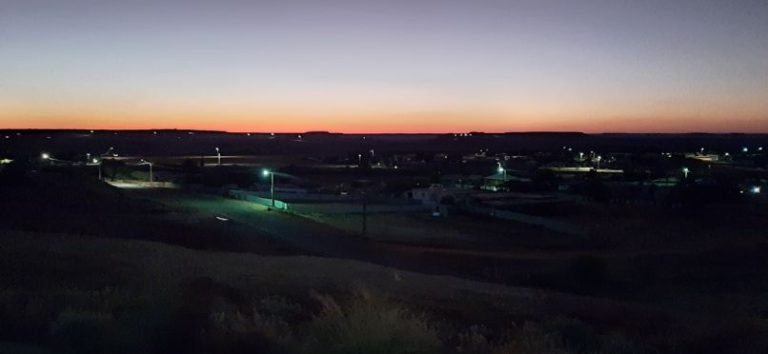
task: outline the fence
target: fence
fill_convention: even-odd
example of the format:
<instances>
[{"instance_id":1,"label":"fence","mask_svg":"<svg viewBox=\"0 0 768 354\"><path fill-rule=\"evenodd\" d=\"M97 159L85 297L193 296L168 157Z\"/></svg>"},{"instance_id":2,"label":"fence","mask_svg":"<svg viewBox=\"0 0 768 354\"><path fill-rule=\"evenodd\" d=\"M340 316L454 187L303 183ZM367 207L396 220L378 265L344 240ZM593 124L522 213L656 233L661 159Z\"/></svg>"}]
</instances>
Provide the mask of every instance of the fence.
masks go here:
<instances>
[{"instance_id":1,"label":"fence","mask_svg":"<svg viewBox=\"0 0 768 354\"><path fill-rule=\"evenodd\" d=\"M580 236L585 236L588 232L579 226L554 220L548 218L492 208L468 205L461 208L466 212L473 214L489 216L500 219L513 221L545 228L554 231L565 234Z\"/></svg>"},{"instance_id":2,"label":"fence","mask_svg":"<svg viewBox=\"0 0 768 354\"><path fill-rule=\"evenodd\" d=\"M259 197L255 193L247 191L239 190L229 190L228 195L232 198L247 201L266 206L272 207L272 199ZM283 201L278 200L274 200L274 208L279 210L288 211L289 209L289 204Z\"/></svg>"},{"instance_id":3,"label":"fence","mask_svg":"<svg viewBox=\"0 0 768 354\"><path fill-rule=\"evenodd\" d=\"M135 180L118 179L108 180L105 179L105 182L116 187L123 188L134 188L138 187L145 188L169 188L174 189L179 188L179 185L173 182L167 181L155 181L151 182L147 181Z\"/></svg>"}]
</instances>

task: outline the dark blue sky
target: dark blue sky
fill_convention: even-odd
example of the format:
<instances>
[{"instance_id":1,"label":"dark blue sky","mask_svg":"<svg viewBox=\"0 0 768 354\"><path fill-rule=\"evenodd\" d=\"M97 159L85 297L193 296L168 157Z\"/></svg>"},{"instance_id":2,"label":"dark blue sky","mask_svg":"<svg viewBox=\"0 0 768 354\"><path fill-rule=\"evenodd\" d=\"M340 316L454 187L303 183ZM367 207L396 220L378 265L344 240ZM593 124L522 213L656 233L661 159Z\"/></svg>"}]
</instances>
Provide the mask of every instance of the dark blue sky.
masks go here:
<instances>
[{"instance_id":1,"label":"dark blue sky","mask_svg":"<svg viewBox=\"0 0 768 354\"><path fill-rule=\"evenodd\" d=\"M178 127L241 130L440 131L476 130L697 131L768 131L768 1L602 1L456 1L452 0L368 1L218 1L0 0L0 127Z\"/></svg>"}]
</instances>

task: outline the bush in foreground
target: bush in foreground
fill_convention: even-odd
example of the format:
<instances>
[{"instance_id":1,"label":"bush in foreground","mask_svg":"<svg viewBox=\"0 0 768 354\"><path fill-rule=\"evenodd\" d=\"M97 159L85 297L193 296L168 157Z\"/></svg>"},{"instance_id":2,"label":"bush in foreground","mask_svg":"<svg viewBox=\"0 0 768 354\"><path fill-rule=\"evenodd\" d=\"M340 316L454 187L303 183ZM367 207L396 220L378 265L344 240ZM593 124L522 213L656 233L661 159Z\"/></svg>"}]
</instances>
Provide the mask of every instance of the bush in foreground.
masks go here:
<instances>
[{"instance_id":1,"label":"bush in foreground","mask_svg":"<svg viewBox=\"0 0 768 354\"><path fill-rule=\"evenodd\" d=\"M346 306L341 306L331 296L314 295L321 305L321 312L314 317L309 327L306 352L336 354L368 353L373 354L401 354L435 353L440 352L441 344L437 331L422 315L417 315L400 306L373 295L366 291L359 291Z\"/></svg>"}]
</instances>

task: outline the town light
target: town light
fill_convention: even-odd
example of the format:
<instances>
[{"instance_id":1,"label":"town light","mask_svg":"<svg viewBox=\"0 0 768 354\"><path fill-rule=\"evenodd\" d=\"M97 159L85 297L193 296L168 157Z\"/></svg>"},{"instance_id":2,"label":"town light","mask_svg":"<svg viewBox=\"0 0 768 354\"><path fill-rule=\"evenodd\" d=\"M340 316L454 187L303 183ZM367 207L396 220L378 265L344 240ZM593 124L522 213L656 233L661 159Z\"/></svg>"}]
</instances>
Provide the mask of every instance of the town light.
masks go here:
<instances>
[{"instance_id":1,"label":"town light","mask_svg":"<svg viewBox=\"0 0 768 354\"><path fill-rule=\"evenodd\" d=\"M262 174L264 177L268 177L271 173L272 172L268 169L264 169L262 170Z\"/></svg>"},{"instance_id":2,"label":"town light","mask_svg":"<svg viewBox=\"0 0 768 354\"><path fill-rule=\"evenodd\" d=\"M51 154L46 153L42 153L41 156L42 159L45 160L49 160L51 158L50 155Z\"/></svg>"},{"instance_id":3,"label":"town light","mask_svg":"<svg viewBox=\"0 0 768 354\"><path fill-rule=\"evenodd\" d=\"M761 187L759 186L753 186L750 191L753 194L757 194L761 193Z\"/></svg>"},{"instance_id":4,"label":"town light","mask_svg":"<svg viewBox=\"0 0 768 354\"><path fill-rule=\"evenodd\" d=\"M686 167L683 167L682 172L683 170L684 176L687 180L688 177L689 172L690 174L690 169Z\"/></svg>"}]
</instances>

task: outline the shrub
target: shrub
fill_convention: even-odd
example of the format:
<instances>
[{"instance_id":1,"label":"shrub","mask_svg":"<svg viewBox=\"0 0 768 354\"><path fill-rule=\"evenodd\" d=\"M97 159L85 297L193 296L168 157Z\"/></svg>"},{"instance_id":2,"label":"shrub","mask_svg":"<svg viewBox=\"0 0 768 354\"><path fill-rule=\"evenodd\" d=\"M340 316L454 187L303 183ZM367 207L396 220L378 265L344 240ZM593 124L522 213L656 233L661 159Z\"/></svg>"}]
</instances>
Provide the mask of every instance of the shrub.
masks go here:
<instances>
[{"instance_id":1,"label":"shrub","mask_svg":"<svg viewBox=\"0 0 768 354\"><path fill-rule=\"evenodd\" d=\"M106 313L76 310L69 308L61 312L53 324L51 330L57 346L73 353L101 353L115 350L115 346L112 340L115 334L114 322L112 316Z\"/></svg>"},{"instance_id":2,"label":"shrub","mask_svg":"<svg viewBox=\"0 0 768 354\"><path fill-rule=\"evenodd\" d=\"M376 354L405 354L434 353L440 352L441 344L436 331L423 316L414 314L403 307L375 296L366 291L358 291L347 306L340 306L331 296L316 295L315 297L320 303L322 311L311 321L305 351L312 353L339 354L355 354L359 353Z\"/></svg>"},{"instance_id":3,"label":"shrub","mask_svg":"<svg viewBox=\"0 0 768 354\"><path fill-rule=\"evenodd\" d=\"M558 335L546 332L538 325L531 323L526 323L521 327L511 332L508 339L502 343L495 346L491 349L491 354L537 354L541 353L554 354L567 354L568 352L563 347L563 343Z\"/></svg>"}]
</instances>

